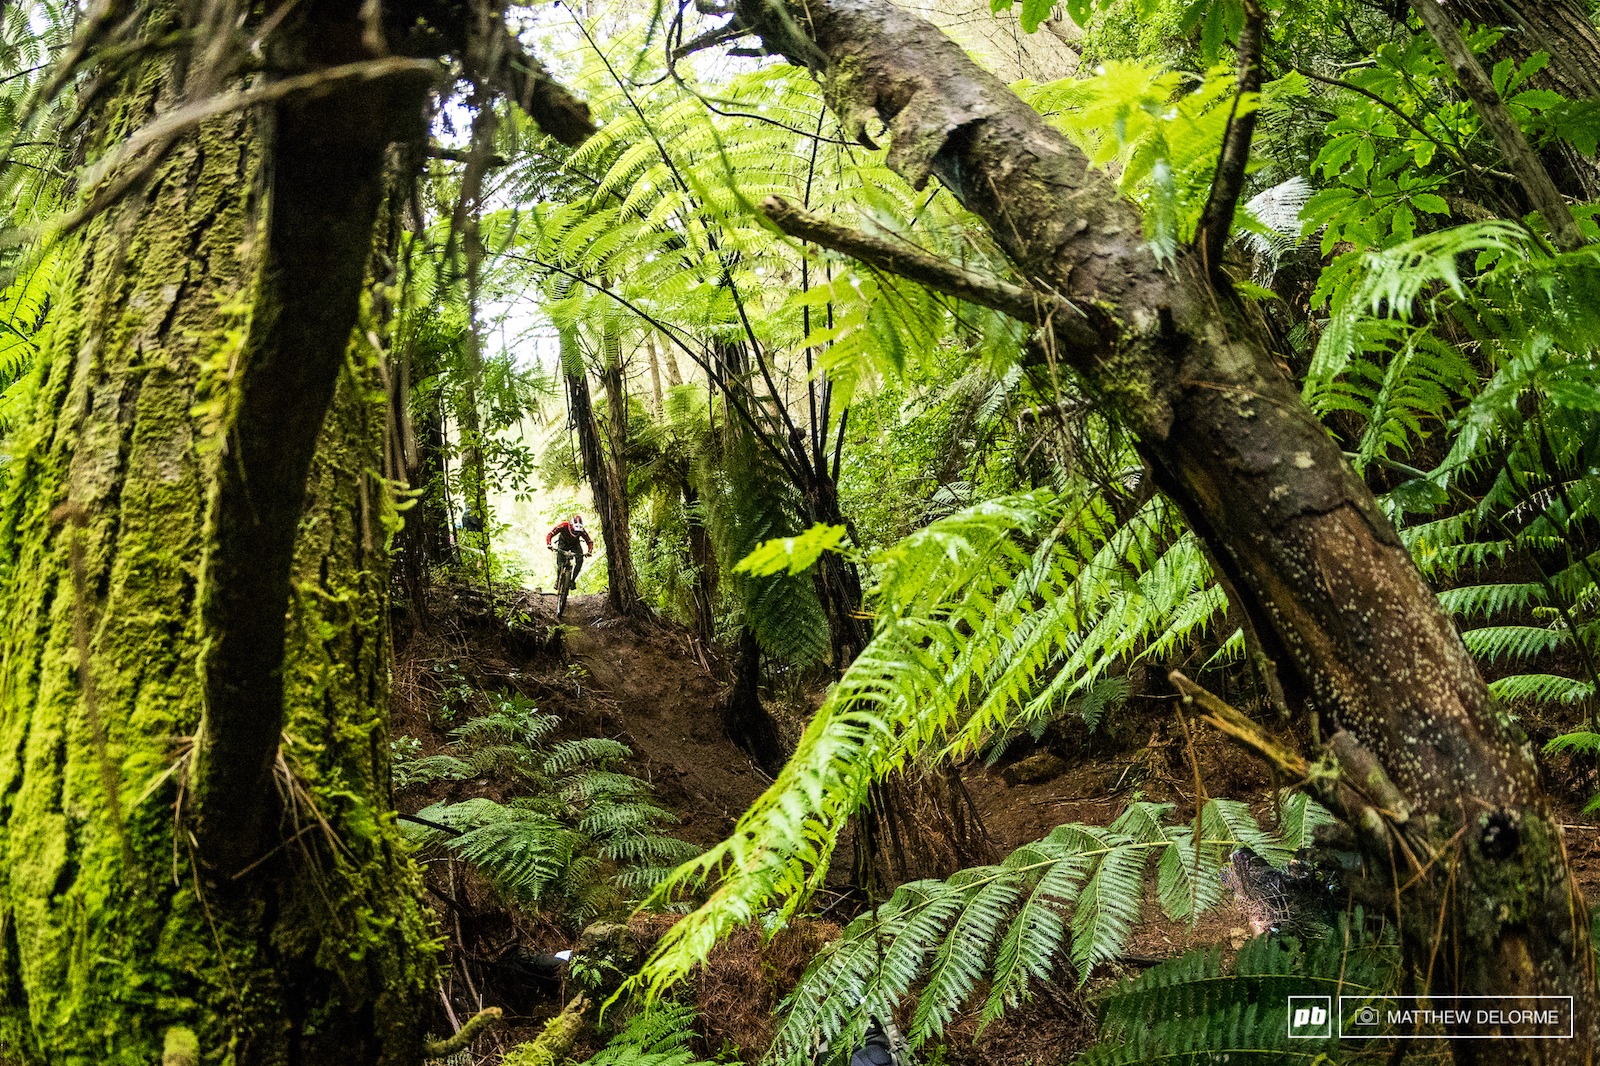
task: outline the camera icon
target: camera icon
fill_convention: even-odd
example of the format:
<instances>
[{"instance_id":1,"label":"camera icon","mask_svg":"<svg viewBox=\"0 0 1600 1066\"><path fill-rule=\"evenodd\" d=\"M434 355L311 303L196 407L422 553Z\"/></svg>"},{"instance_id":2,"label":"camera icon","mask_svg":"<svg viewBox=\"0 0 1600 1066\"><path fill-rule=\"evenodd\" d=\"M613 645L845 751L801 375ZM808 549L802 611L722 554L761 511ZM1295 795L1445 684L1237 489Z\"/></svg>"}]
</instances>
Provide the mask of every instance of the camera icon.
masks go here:
<instances>
[{"instance_id":1,"label":"camera icon","mask_svg":"<svg viewBox=\"0 0 1600 1066\"><path fill-rule=\"evenodd\" d=\"M1362 1026L1370 1026L1377 1025L1380 1020L1379 1012L1371 1006L1366 1006L1357 1011L1350 1024Z\"/></svg>"}]
</instances>

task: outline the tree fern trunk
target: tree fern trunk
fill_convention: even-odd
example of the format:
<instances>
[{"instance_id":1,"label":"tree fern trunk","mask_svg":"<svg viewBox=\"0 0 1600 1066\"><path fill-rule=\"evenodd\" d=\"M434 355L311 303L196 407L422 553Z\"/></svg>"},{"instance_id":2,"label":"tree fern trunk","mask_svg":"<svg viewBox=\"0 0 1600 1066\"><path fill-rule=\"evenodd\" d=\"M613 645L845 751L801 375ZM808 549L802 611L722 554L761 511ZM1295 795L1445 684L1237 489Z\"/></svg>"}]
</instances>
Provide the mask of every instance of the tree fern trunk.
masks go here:
<instances>
[{"instance_id":1,"label":"tree fern trunk","mask_svg":"<svg viewBox=\"0 0 1600 1066\"><path fill-rule=\"evenodd\" d=\"M693 630L702 647L708 649L715 638L714 608L719 570L712 539L699 512L700 496L685 476L680 486L685 510L688 516L687 525L690 563L693 569L692 599L692 620Z\"/></svg>"},{"instance_id":2,"label":"tree fern trunk","mask_svg":"<svg viewBox=\"0 0 1600 1066\"><path fill-rule=\"evenodd\" d=\"M719 701L724 731L767 775L776 776L787 757L776 723L760 698L759 688L761 649L755 634L749 627L742 627L736 653L733 684Z\"/></svg>"},{"instance_id":3,"label":"tree fern trunk","mask_svg":"<svg viewBox=\"0 0 1600 1066\"><path fill-rule=\"evenodd\" d=\"M617 470L610 457L594 409L587 376L581 369L576 374L571 371L573 364L564 351L563 362L568 368L566 379L570 413L579 439L579 451L585 475L589 480L606 552L609 605L613 611L626 615L639 609L641 603L632 571L625 486L617 485ZM563 332L563 345L577 343Z\"/></svg>"},{"instance_id":4,"label":"tree fern trunk","mask_svg":"<svg viewBox=\"0 0 1600 1066\"><path fill-rule=\"evenodd\" d=\"M859 573L854 563L838 553L829 551L821 555L814 573L818 595L829 619L831 664L836 673L842 673L859 654L870 638L870 629L862 612L863 594ZM849 525L839 505L837 484L826 465L826 455L808 454L806 442L797 432L790 442L792 459L803 481L797 487L801 492L808 524ZM839 433L845 432L841 422Z\"/></svg>"},{"instance_id":5,"label":"tree fern trunk","mask_svg":"<svg viewBox=\"0 0 1600 1066\"><path fill-rule=\"evenodd\" d=\"M870 627L862 612L863 591L859 573L854 563L838 553L829 551L818 560L815 576L818 594L827 613L829 622L831 663L836 673L842 673L859 654L870 638ZM829 475L804 467L810 475L810 483L803 486L810 522L837 525L848 524L838 505L837 486Z\"/></svg>"},{"instance_id":6,"label":"tree fern trunk","mask_svg":"<svg viewBox=\"0 0 1600 1066\"><path fill-rule=\"evenodd\" d=\"M646 611L638 590L632 555L630 504L628 492L628 459L627 455L628 415L626 384L622 363L614 341L608 344L607 363L601 379L606 392L608 453L606 461L607 500L604 513L610 606L618 613L632 616Z\"/></svg>"},{"instance_id":7,"label":"tree fern trunk","mask_svg":"<svg viewBox=\"0 0 1600 1066\"><path fill-rule=\"evenodd\" d=\"M447 447L442 418L436 396L430 395L424 403L414 409L412 417L418 431L415 462L407 465L406 478L411 489L422 491L416 503L408 512L400 537L402 548L403 579L407 594L420 618L426 613L422 598L427 582L427 568L452 563L455 557L449 535L450 523L445 501L446 497L444 459Z\"/></svg>"},{"instance_id":8,"label":"tree fern trunk","mask_svg":"<svg viewBox=\"0 0 1600 1066\"><path fill-rule=\"evenodd\" d=\"M1073 145L927 23L880 0L798 0L782 4L740 3L740 14L772 51L819 71L848 130L874 114L891 128L888 163L919 188L936 176L984 223L1024 275L1073 302L1038 343L1080 374L1088 387L1138 435L1140 451L1218 558L1283 679L1287 699L1339 744L1319 791L1341 804L1367 855L1369 872L1395 871L1403 892L1398 920L1408 957L1431 974L1433 994L1574 995L1577 1009L1576 1040L1457 1042L1459 1062L1490 1054L1503 1063L1589 1061L1600 1036L1585 905L1571 883L1556 822L1525 743L1511 735L1457 634L1376 502L1275 365L1249 318L1190 249L1164 264L1143 236L1140 215Z\"/></svg>"},{"instance_id":9,"label":"tree fern trunk","mask_svg":"<svg viewBox=\"0 0 1600 1066\"><path fill-rule=\"evenodd\" d=\"M428 924L417 902L418 882L387 808L387 562L382 551L386 505L365 470L382 469L385 416L376 368L358 357L340 389L293 388L271 447L293 449L304 432L304 457L277 452L264 474L249 383L233 375L246 357L264 374L289 350L289 377L346 362L372 226L367 179L380 183L385 124L371 96L331 94L294 115L276 114L279 138L264 158L256 120L237 113L209 120L176 141L135 197L88 225L77 241L43 352L30 425L21 432L0 520L0 609L7 620L0 688L0 1042L9 1061L31 1062L158 1062L165 1047L195 1049L203 1062L341 1064L413 1061L429 972ZM107 87L93 120L97 143L111 146L184 92L185 64L164 56L133 65ZM338 161L357 189L283 172L285 152L334 149L341 134L359 138ZM146 6L144 33L154 40L185 30L182 4ZM230 508L226 479L252 471L254 524ZM281 238L307 236L305 279L284 276ZM294 139L322 105L348 109L346 119L320 122L321 145ZM339 207L352 211L336 232L296 229ZM280 228L258 225L259 167ZM263 570L253 582L235 577L245 555ZM238 715L246 705L263 715L240 735ZM224 687L268 662L246 691ZM294 347L298 329L317 333L311 348ZM288 19L287 36L318 29Z\"/></svg>"}]
</instances>

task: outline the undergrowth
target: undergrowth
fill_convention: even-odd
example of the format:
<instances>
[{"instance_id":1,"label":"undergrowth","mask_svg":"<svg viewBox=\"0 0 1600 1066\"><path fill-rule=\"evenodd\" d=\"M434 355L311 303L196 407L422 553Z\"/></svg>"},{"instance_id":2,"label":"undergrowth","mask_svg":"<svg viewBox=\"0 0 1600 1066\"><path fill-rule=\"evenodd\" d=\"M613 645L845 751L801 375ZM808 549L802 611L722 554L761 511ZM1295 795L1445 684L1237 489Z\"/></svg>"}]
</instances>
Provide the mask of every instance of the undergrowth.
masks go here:
<instances>
[{"instance_id":1,"label":"undergrowth","mask_svg":"<svg viewBox=\"0 0 1600 1066\"><path fill-rule=\"evenodd\" d=\"M1306 941L1266 934L1246 942L1229 965L1223 945L1199 948L1118 984L1099 997L1101 1040L1075 1061L1073 1066L1115 1066L1152 1062L1311 1063L1330 1064L1370 1057L1370 1051L1339 1046L1340 1025L1330 1025L1328 1038L1290 1037L1290 996L1327 997L1328 1004L1341 1004L1341 998L1390 994L1400 985L1400 952L1388 927L1371 932L1360 907L1348 915L1340 915L1331 936Z\"/></svg>"},{"instance_id":2,"label":"undergrowth","mask_svg":"<svg viewBox=\"0 0 1600 1066\"><path fill-rule=\"evenodd\" d=\"M508 901L582 922L619 913L663 879L672 868L698 853L696 848L663 832L674 816L655 802L650 784L619 769L631 752L626 745L604 737L551 741L560 719L541 711L526 696L486 694L496 708L453 729L448 752L418 758L408 746L396 745L395 772L396 789L438 782L490 778L516 796L503 803L486 797L433 803L403 824L422 853L450 854L470 862Z\"/></svg>"}]
</instances>

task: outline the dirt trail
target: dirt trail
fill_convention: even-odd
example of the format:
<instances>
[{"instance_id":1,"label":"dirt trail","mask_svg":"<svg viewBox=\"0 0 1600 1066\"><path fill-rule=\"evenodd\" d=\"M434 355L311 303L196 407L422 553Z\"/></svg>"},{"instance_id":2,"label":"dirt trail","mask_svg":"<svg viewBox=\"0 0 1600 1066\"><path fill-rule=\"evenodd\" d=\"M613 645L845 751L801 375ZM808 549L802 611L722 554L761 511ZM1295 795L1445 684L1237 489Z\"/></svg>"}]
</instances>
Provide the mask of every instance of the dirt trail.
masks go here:
<instances>
[{"instance_id":1,"label":"dirt trail","mask_svg":"<svg viewBox=\"0 0 1600 1066\"><path fill-rule=\"evenodd\" d=\"M517 688L563 720L561 737L608 736L633 749L628 770L654 784L661 802L682 820L670 832L701 847L719 843L770 781L724 733L716 701L724 683L698 660L682 627L610 617L604 595L572 596L559 623L553 593L498 589L493 608L482 590L457 586L429 592L435 628L398 638L395 732L420 738L423 755L441 751L453 723L438 717L438 698L458 664L479 688ZM1180 818L1189 810L1181 785L1191 778L1180 749L1161 741L1143 719L1127 731L1151 738L1148 744L1096 734L1058 743L1066 764L1045 779L1008 784L1000 766L987 770L974 765L961 775L1001 856L1066 821L1108 825L1135 796L1176 801ZM953 1066L979 1062L1011 1064L1080 1047L1091 1031L1086 1015L1069 982L987 1031L976 1046L957 1034L947 1061ZM1168 956L1206 942L1240 942L1250 922L1237 905L1215 911L1195 929L1163 920L1151 898L1127 952L1144 958ZM510 916L487 894L465 885L461 890L474 913L465 939L485 955L513 939L538 952L564 947L571 931ZM1242 770L1238 756L1215 738L1206 738L1199 755L1210 792L1253 798L1263 795L1269 781ZM413 813L431 801L484 795L503 800L498 781L458 781L396 797L401 810ZM516 1019L507 1033L533 1033L553 1005L528 1003L513 1008ZM954 1033L972 1036L976 1014L956 1025ZM1168 713L1154 705L1146 710L1152 721ZM407 677L413 680L412 697L402 696ZM753 1031L734 1040L762 1042ZM1028 753L1025 744L1005 764ZM850 854L845 840L836 858ZM761 970L758 956L744 960Z\"/></svg>"},{"instance_id":2,"label":"dirt trail","mask_svg":"<svg viewBox=\"0 0 1600 1066\"><path fill-rule=\"evenodd\" d=\"M633 747L637 772L655 786L664 802L685 821L674 834L706 847L726 837L738 817L771 782L724 734L715 704L721 685L696 659L684 632L606 617L604 595L571 596L560 626L570 672L580 689L587 685L589 698L572 700L567 709L579 727L591 716L603 732Z\"/></svg>"}]
</instances>

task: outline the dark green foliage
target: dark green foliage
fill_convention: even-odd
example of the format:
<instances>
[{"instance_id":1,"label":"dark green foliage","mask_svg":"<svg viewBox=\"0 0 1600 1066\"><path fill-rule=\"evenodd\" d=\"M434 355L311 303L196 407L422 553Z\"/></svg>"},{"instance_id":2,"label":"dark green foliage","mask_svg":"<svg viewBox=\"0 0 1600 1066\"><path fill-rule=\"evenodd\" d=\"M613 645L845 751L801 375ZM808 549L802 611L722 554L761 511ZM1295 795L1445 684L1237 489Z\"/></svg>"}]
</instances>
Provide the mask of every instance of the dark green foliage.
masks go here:
<instances>
[{"instance_id":1,"label":"dark green foliage","mask_svg":"<svg viewBox=\"0 0 1600 1066\"><path fill-rule=\"evenodd\" d=\"M1580 730L1555 737L1543 749L1546 755L1566 753L1571 754L1581 754L1593 759L1600 755L1600 735L1586 730ZM1592 814L1600 810L1600 791L1589 799L1583 810L1584 814Z\"/></svg>"},{"instance_id":2,"label":"dark green foliage","mask_svg":"<svg viewBox=\"0 0 1600 1066\"><path fill-rule=\"evenodd\" d=\"M707 492L710 516L709 529L719 559L737 563L766 540L794 536L805 528L795 490L768 453L745 434L734 435L719 457L708 454L705 459L718 464L702 473L702 482L714 488ZM825 659L829 650L828 622L810 573L779 573L759 576L734 573L729 579L742 601L744 622L754 631L766 653L789 663L805 664Z\"/></svg>"},{"instance_id":3,"label":"dark green foliage","mask_svg":"<svg viewBox=\"0 0 1600 1066\"><path fill-rule=\"evenodd\" d=\"M1331 936L1306 942L1270 934L1248 940L1228 967L1222 945L1197 949L1119 984L1101 997L1101 1040L1073 1066L1120 1066L1137 1063L1187 1062L1304 1063L1342 1061L1352 1053L1340 1049L1337 1039L1288 1039L1288 996L1295 995L1327 996L1337 1006L1340 996L1389 993L1397 988L1401 969L1399 952L1387 927L1376 937L1366 931L1364 914L1357 907L1350 916L1341 915Z\"/></svg>"},{"instance_id":4,"label":"dark green foliage","mask_svg":"<svg viewBox=\"0 0 1600 1066\"><path fill-rule=\"evenodd\" d=\"M559 719L539 712L524 696L495 697L498 710L471 720L452 731L452 752L410 762L403 771L409 783L487 778L529 795L502 803L482 796L457 803L439 802L419 812L418 817L458 831L455 835L414 823L404 823L409 835L424 849L445 849L474 864L507 898L526 906L555 910L577 922L616 912L661 880L675 866L699 850L662 832L674 818L654 801L649 783L609 768L631 754L626 746L604 737L547 742Z\"/></svg>"},{"instance_id":5,"label":"dark green foliage","mask_svg":"<svg viewBox=\"0 0 1600 1066\"><path fill-rule=\"evenodd\" d=\"M690 1049L688 1044L698 1036L692 1027L695 1017L693 1009L685 1005L668 1002L658 1002L645 1007L631 1017L625 1028L600 1051L585 1061L585 1066L695 1066L699 1061Z\"/></svg>"},{"instance_id":6,"label":"dark green foliage","mask_svg":"<svg viewBox=\"0 0 1600 1066\"><path fill-rule=\"evenodd\" d=\"M26 406L32 396L27 373L33 369L40 351L38 342L50 305L51 288L59 271L61 256L49 251L24 268L0 293L0 433L7 432L27 414Z\"/></svg>"}]
</instances>

